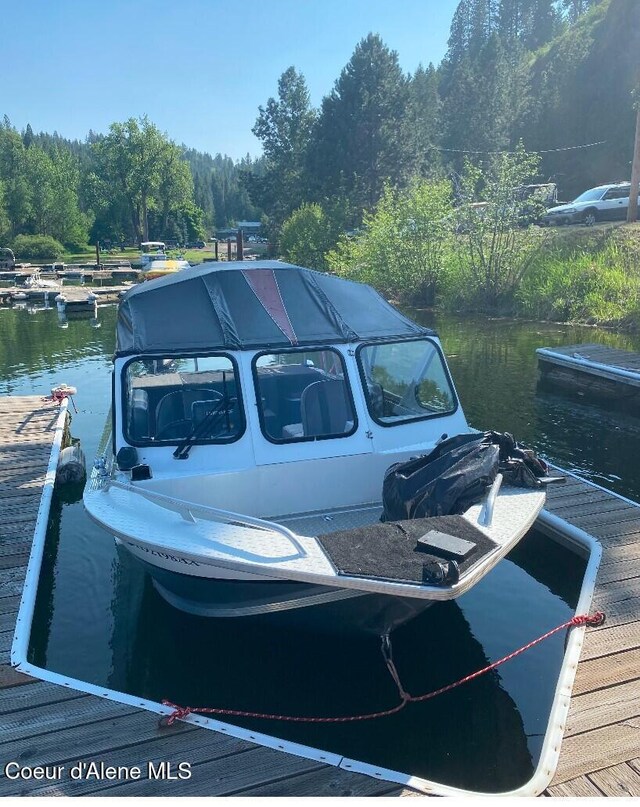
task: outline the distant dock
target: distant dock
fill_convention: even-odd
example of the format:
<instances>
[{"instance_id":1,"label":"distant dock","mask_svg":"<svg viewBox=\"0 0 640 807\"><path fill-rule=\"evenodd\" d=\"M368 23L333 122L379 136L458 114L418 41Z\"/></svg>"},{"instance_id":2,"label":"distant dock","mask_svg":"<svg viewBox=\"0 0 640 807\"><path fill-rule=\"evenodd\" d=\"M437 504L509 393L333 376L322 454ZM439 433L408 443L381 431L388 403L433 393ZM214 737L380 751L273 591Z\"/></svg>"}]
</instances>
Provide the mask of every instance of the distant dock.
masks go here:
<instances>
[{"instance_id":1,"label":"distant dock","mask_svg":"<svg viewBox=\"0 0 640 807\"><path fill-rule=\"evenodd\" d=\"M104 304L112 304L118 302L123 294L132 286L119 284L107 286L61 286L57 288L31 288L22 286L5 288L0 288L0 304L7 305L14 305L18 303L25 303L29 305L43 305L54 308L56 304L56 297L61 294L65 297L65 301L71 307L86 304L90 295L91 303Z\"/></svg>"},{"instance_id":2,"label":"distant dock","mask_svg":"<svg viewBox=\"0 0 640 807\"><path fill-rule=\"evenodd\" d=\"M386 781L374 766L219 723L212 730L203 728L208 720L193 714L169 728L158 728L159 705L36 668L25 659L30 620L27 604L35 597L49 509L66 416L64 408L36 396L0 398L0 711L0 795L217 796L417 796L416 789L439 794L443 789L421 787L420 780ZM572 632L567 643L575 646L577 670L570 699L572 669L563 698L568 708L563 718L550 721L551 748L560 755L554 777L543 793L547 796L640 796L640 506L588 482L570 476L564 485L550 486L541 527L550 533L580 530L601 542L602 560L596 576L592 611L602 609L608 618L602 627L586 629L582 639ZM137 766L146 771L149 764L171 763L173 772L185 761L191 765L190 779L152 779L144 775L139 781L103 778L11 779L2 773L8 761L18 761L21 766L63 766L67 772L77 763L94 761L109 766ZM552 767L541 773L541 781L549 782Z\"/></svg>"},{"instance_id":3,"label":"distant dock","mask_svg":"<svg viewBox=\"0 0 640 807\"><path fill-rule=\"evenodd\" d=\"M590 393L597 397L610 399L640 401L640 354L596 344L583 344L552 348L540 348L536 350L541 376L544 381L567 387L576 392L586 394Z\"/></svg>"}]
</instances>

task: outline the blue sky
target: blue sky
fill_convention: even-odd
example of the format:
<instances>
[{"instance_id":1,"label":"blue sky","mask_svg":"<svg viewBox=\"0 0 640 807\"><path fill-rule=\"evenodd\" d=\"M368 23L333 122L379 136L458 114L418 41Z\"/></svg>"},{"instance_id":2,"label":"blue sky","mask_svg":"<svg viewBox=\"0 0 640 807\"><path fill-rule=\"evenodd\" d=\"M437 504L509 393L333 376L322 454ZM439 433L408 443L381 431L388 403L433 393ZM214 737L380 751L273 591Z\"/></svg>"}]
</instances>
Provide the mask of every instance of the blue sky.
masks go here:
<instances>
[{"instance_id":1,"label":"blue sky","mask_svg":"<svg viewBox=\"0 0 640 807\"><path fill-rule=\"evenodd\" d=\"M83 139L89 131L106 132L110 123L145 114L173 140L212 154L223 152L237 160L248 152L257 157L261 150L259 141L250 133L260 106L277 93L277 79L292 64L305 75L314 107L329 92L359 40L371 32L379 33L388 46L397 51L404 72L414 71L419 64L439 63L445 53L451 18L459 0L242 0L101 0L3 0L2 9L3 30L0 111L20 130L30 123L34 131L58 132L65 137Z\"/></svg>"}]
</instances>

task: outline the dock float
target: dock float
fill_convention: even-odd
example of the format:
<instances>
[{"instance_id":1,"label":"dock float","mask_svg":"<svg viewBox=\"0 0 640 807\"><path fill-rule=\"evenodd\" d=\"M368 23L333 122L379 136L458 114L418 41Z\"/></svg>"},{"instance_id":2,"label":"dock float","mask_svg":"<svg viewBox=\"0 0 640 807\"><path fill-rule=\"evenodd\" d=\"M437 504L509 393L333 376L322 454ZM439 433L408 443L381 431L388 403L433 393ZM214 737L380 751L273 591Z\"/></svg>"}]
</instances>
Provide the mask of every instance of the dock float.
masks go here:
<instances>
[{"instance_id":1,"label":"dock float","mask_svg":"<svg viewBox=\"0 0 640 807\"><path fill-rule=\"evenodd\" d=\"M63 286L56 288L37 288L15 287L0 289L0 303L6 305L24 304L29 305L44 305L52 308L56 306L56 297L63 295L66 303L71 307L85 305L91 295L91 303L95 302L99 305L117 303L126 291L130 289L132 285L119 284L111 286Z\"/></svg>"},{"instance_id":2,"label":"dock float","mask_svg":"<svg viewBox=\"0 0 640 807\"><path fill-rule=\"evenodd\" d=\"M347 769L352 761L287 742L266 747L262 734L219 724L215 731L199 727L207 721L194 715L167 728L160 728L151 703L52 674L47 679L18 658L26 654L15 622L28 618L28 604L39 576L41 552L66 416L66 406L33 397L0 397L0 497L3 515L0 530L0 796L102 795L117 796L237 795L256 796L416 796L415 783L400 784L376 778L374 767L365 775ZM640 507L635 503L570 475L565 485L551 486L542 526L550 532L564 525L595 537L603 547L591 610L605 610L607 623L584 633L568 713L554 730L560 755L553 780L544 789L545 796L640 796ZM69 776L71 767L92 762L104 766L171 771L173 775L134 779ZM9 761L27 769L47 766L52 778L12 778L4 774ZM190 763L190 778L178 778L179 764ZM33 675L15 670L16 662Z\"/></svg>"},{"instance_id":3,"label":"dock float","mask_svg":"<svg viewBox=\"0 0 640 807\"><path fill-rule=\"evenodd\" d=\"M544 381L554 382L567 387L578 393L589 393L599 397L640 401L640 354L597 344L581 344L551 348L538 348L536 352L541 376Z\"/></svg>"}]
</instances>

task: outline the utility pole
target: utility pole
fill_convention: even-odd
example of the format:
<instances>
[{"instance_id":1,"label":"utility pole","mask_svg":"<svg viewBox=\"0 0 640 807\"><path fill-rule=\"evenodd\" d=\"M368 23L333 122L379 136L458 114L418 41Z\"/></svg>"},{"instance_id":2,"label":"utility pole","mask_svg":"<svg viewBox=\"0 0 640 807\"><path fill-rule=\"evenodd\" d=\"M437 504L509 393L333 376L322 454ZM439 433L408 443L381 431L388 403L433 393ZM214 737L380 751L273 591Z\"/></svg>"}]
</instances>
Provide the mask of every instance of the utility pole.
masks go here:
<instances>
[{"instance_id":1,"label":"utility pole","mask_svg":"<svg viewBox=\"0 0 640 807\"><path fill-rule=\"evenodd\" d=\"M632 165L631 184L627 220L628 223L637 221L638 215L638 191L640 183L640 93L637 93L637 113L635 139L634 152Z\"/></svg>"}]
</instances>

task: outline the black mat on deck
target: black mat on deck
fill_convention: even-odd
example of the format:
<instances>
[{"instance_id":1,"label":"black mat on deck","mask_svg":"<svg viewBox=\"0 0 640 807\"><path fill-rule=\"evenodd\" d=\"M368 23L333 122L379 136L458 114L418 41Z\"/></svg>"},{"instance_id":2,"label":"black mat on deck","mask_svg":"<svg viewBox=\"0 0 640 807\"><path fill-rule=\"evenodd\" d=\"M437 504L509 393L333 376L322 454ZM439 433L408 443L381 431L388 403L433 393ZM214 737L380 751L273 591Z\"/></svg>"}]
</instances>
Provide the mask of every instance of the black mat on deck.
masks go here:
<instances>
[{"instance_id":1,"label":"black mat on deck","mask_svg":"<svg viewBox=\"0 0 640 807\"><path fill-rule=\"evenodd\" d=\"M444 560L443 556L416 550L417 539L433 529L475 543L477 547L465 558L457 563L461 575L484 556L496 548L496 544L461 516L451 515L439 517L372 524L368 526L326 534L317 537L339 574L353 576L374 578L388 581L434 585L427 571L429 564Z\"/></svg>"}]
</instances>

